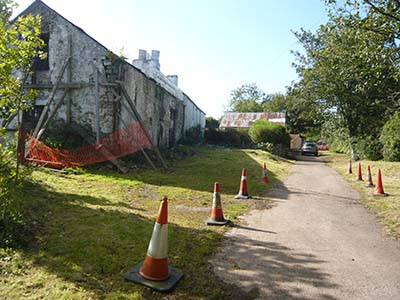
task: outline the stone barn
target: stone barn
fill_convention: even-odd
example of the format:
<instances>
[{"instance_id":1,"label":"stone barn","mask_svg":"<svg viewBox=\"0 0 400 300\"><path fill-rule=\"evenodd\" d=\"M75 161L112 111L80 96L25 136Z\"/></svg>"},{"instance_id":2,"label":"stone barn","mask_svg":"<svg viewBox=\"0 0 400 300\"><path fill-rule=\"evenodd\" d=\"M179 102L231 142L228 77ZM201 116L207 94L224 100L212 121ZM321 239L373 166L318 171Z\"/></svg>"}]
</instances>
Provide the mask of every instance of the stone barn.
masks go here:
<instances>
[{"instance_id":1,"label":"stone barn","mask_svg":"<svg viewBox=\"0 0 400 300\"><path fill-rule=\"evenodd\" d=\"M198 126L203 130L205 126L205 113L182 91L178 87L178 79L177 75L167 76L161 73L159 61L160 52L153 50L149 56L145 50L139 50L139 58L131 64L113 53L100 43L41 1L36 0L21 15L40 15L42 22L41 38L45 41L47 56L45 60L35 60L33 67L33 74L27 80L26 87L36 89L38 93L33 110L24 116L25 123L36 135L40 135L39 129L43 130L50 115L52 126L56 128L70 127L75 128L92 140L98 141L138 120L146 130L154 145L162 148L171 147L184 136L186 130ZM7 128L12 129L12 121Z\"/></svg>"}]
</instances>

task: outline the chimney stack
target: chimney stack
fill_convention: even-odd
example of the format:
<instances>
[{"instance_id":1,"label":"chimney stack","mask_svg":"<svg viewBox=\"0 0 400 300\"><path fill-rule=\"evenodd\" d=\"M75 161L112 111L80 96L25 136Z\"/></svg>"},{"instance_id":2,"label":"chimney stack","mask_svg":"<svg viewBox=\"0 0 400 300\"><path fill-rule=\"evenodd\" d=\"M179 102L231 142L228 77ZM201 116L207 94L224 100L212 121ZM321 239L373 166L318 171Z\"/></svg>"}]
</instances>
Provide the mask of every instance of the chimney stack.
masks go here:
<instances>
[{"instance_id":1,"label":"chimney stack","mask_svg":"<svg viewBox=\"0 0 400 300\"><path fill-rule=\"evenodd\" d=\"M139 49L139 55L138 59L142 61L145 61L147 58L147 51L142 49Z\"/></svg>"},{"instance_id":2,"label":"chimney stack","mask_svg":"<svg viewBox=\"0 0 400 300\"><path fill-rule=\"evenodd\" d=\"M159 61L160 51L156 50L152 50L151 53L151 59L157 61Z\"/></svg>"}]
</instances>

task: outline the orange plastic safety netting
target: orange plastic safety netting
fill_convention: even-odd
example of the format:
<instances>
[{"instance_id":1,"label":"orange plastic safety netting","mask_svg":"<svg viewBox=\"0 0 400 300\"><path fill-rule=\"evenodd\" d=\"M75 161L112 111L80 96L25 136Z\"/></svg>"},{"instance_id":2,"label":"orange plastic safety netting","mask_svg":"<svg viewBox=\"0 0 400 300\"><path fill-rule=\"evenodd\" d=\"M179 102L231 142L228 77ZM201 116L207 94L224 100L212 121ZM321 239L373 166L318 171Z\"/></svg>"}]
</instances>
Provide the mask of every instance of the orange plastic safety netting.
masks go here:
<instances>
[{"instance_id":1,"label":"orange plastic safety netting","mask_svg":"<svg viewBox=\"0 0 400 300\"><path fill-rule=\"evenodd\" d=\"M135 122L125 128L119 130L101 139L98 143L92 144L76 149L54 149L48 146L31 136L28 136L28 144L26 160L32 162L39 164L58 168L83 166L111 160L134 153L142 149L151 147L152 144L149 137L139 122Z\"/></svg>"}]
</instances>

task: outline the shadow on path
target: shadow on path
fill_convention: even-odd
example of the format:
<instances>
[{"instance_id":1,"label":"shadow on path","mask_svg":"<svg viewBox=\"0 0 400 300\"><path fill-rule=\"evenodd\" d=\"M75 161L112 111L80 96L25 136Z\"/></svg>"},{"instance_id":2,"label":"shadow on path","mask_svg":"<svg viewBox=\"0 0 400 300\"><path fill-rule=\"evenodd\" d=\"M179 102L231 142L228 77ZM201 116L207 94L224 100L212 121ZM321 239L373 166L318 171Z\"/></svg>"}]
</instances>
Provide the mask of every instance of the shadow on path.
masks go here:
<instances>
[{"instance_id":1,"label":"shadow on path","mask_svg":"<svg viewBox=\"0 0 400 300\"><path fill-rule=\"evenodd\" d=\"M239 282L242 288L253 295L257 295L254 299L283 300L289 299L294 300L334 300L338 298L328 295L328 291L338 287L336 283L331 282L329 274L322 272L320 266L326 262L320 259L314 255L297 251L275 242L271 242L259 241L247 238L244 234L240 234L235 233L235 237L228 237L224 243L225 251L217 253L212 262L217 275L222 275L229 282ZM271 232L260 230L260 232L270 233ZM312 292L305 290L309 288ZM225 250L228 248L233 250Z\"/></svg>"}]
</instances>

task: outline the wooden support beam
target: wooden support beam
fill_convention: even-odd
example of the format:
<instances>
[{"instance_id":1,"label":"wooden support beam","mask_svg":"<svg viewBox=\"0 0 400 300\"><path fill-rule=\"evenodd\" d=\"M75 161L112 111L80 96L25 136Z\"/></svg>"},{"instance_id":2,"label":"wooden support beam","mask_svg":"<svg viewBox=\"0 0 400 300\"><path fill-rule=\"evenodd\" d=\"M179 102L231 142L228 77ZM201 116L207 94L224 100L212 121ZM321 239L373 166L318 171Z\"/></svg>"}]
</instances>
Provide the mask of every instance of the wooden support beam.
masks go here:
<instances>
[{"instance_id":1,"label":"wooden support beam","mask_svg":"<svg viewBox=\"0 0 400 300\"><path fill-rule=\"evenodd\" d=\"M68 35L68 56L71 57L71 61L68 66L67 75L67 83L70 84L72 80L72 36L70 32ZM66 122L68 126L71 122L71 111L72 99L70 91L66 99Z\"/></svg>"},{"instance_id":2,"label":"wooden support beam","mask_svg":"<svg viewBox=\"0 0 400 300\"><path fill-rule=\"evenodd\" d=\"M134 104L123 84L124 83L120 81L116 81L120 86L122 92L128 104L139 123L142 129L149 140L153 148L160 160L162 164L165 169L169 169L168 168L158 149L154 144L147 130L144 126L143 121L140 115L136 109Z\"/></svg>"},{"instance_id":3,"label":"wooden support beam","mask_svg":"<svg viewBox=\"0 0 400 300\"><path fill-rule=\"evenodd\" d=\"M156 167L150 158L142 147L140 147L140 149L142 153L145 157L148 162L154 170L158 169ZM129 113L130 109L124 102L121 102L125 109L126 109ZM122 116L120 119L124 126L127 127L126 123L124 122ZM134 115L132 113L133 118L135 119Z\"/></svg>"},{"instance_id":4,"label":"wooden support beam","mask_svg":"<svg viewBox=\"0 0 400 300\"><path fill-rule=\"evenodd\" d=\"M37 124L33 133L33 137L37 137L39 131L44 121L44 119L47 113L57 91L59 85L66 69L71 59L70 55L65 62L58 76L55 84L50 94L47 102L45 108L44 108Z\"/></svg>"},{"instance_id":5,"label":"wooden support beam","mask_svg":"<svg viewBox=\"0 0 400 300\"><path fill-rule=\"evenodd\" d=\"M38 140L40 140L41 136L43 135L49 124L55 115L57 111L61 105L69 90L67 88L63 93L61 97L57 103L55 107L51 112L49 116L46 121L45 121L36 138Z\"/></svg>"},{"instance_id":6,"label":"wooden support beam","mask_svg":"<svg viewBox=\"0 0 400 300\"><path fill-rule=\"evenodd\" d=\"M99 98L99 76L97 68L95 68L94 71L95 89L94 87L95 105L95 110L96 130L96 143L99 143L100 139L100 117Z\"/></svg>"},{"instance_id":7,"label":"wooden support beam","mask_svg":"<svg viewBox=\"0 0 400 300\"><path fill-rule=\"evenodd\" d=\"M130 170L124 166L120 160L116 158L114 159L109 159L109 158L114 156L104 145L100 144L98 147L97 151L98 151L108 160L117 167L117 168L120 172L124 174L128 172ZM89 144L93 144L93 140L92 140L88 137L86 135L82 129L81 129L77 126L72 125L71 127Z\"/></svg>"},{"instance_id":8,"label":"wooden support beam","mask_svg":"<svg viewBox=\"0 0 400 300\"><path fill-rule=\"evenodd\" d=\"M72 82L70 83L61 83L59 84L58 89L78 89L87 87L94 86L94 83L86 82ZM53 89L54 85L52 84L27 84L23 87L25 88L30 89Z\"/></svg>"}]
</instances>

